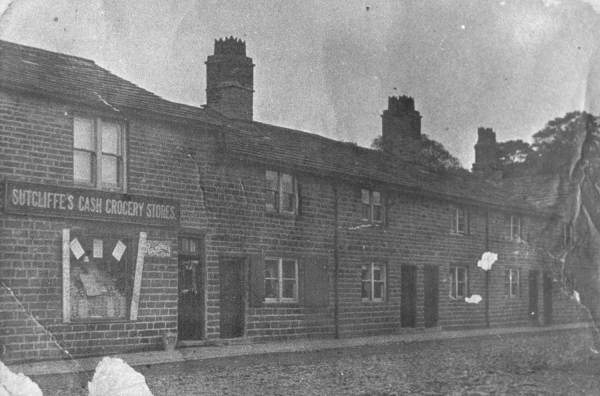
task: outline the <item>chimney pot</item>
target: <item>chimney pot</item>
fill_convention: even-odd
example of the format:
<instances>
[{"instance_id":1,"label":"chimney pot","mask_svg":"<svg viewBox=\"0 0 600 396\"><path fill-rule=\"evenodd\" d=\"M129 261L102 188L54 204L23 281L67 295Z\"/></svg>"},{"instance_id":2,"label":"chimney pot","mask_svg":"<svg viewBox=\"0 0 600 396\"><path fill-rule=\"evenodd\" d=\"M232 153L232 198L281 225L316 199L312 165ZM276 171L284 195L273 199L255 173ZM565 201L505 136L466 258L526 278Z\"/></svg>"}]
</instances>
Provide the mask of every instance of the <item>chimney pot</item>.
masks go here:
<instances>
[{"instance_id":1,"label":"chimney pot","mask_svg":"<svg viewBox=\"0 0 600 396\"><path fill-rule=\"evenodd\" d=\"M246 43L242 40L232 37L215 40L213 55L208 56L206 63L207 67L207 80L206 85L207 107L217 111L227 117L238 119L253 120L253 71L254 65L251 58L246 56Z\"/></svg>"},{"instance_id":2,"label":"chimney pot","mask_svg":"<svg viewBox=\"0 0 600 396\"><path fill-rule=\"evenodd\" d=\"M496 134L492 128L478 127L478 140L475 146L475 162L472 168L473 172L487 179L496 179L501 178L501 173L499 169L499 150L496 139Z\"/></svg>"},{"instance_id":3,"label":"chimney pot","mask_svg":"<svg viewBox=\"0 0 600 396\"><path fill-rule=\"evenodd\" d=\"M478 130L478 140L477 144L496 144L496 135L492 128L479 127Z\"/></svg>"},{"instance_id":4,"label":"chimney pot","mask_svg":"<svg viewBox=\"0 0 600 396\"><path fill-rule=\"evenodd\" d=\"M394 155L410 160L414 160L420 148L421 136L421 116L419 112L415 110L415 103L412 97L405 96L393 97L388 97L388 109L384 110L382 116L382 141L384 149Z\"/></svg>"}]
</instances>

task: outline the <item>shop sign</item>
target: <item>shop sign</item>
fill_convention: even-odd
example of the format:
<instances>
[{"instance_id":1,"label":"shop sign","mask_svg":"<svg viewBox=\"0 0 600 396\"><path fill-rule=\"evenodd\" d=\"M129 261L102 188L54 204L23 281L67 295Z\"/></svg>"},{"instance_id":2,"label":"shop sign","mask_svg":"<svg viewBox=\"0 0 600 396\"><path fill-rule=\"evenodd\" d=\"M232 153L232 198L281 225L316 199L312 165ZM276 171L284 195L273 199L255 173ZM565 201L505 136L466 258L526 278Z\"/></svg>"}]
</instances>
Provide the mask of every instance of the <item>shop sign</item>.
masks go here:
<instances>
[{"instance_id":1,"label":"shop sign","mask_svg":"<svg viewBox=\"0 0 600 396\"><path fill-rule=\"evenodd\" d=\"M95 190L37 184L6 180L5 212L10 213L89 219L105 221L130 222L146 224L170 226L178 226L180 218L180 207L177 201L167 199Z\"/></svg>"},{"instance_id":2,"label":"shop sign","mask_svg":"<svg viewBox=\"0 0 600 396\"><path fill-rule=\"evenodd\" d=\"M146 240L146 250L145 254L149 257L156 257L167 258L171 257L171 241L167 240Z\"/></svg>"}]
</instances>

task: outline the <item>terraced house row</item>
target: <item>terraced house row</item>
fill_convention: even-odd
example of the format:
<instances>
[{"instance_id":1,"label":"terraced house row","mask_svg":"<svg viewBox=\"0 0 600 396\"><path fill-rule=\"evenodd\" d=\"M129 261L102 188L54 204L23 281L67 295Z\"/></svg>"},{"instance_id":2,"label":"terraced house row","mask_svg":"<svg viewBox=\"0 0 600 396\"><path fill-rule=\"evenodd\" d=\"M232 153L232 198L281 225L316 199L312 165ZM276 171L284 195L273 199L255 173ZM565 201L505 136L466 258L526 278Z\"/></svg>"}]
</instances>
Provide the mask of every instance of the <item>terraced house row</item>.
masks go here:
<instances>
[{"instance_id":1,"label":"terraced house row","mask_svg":"<svg viewBox=\"0 0 600 396\"><path fill-rule=\"evenodd\" d=\"M378 151L253 120L253 64L242 41L231 38L215 41L214 53L207 58L207 105L200 108L169 102L110 73L89 60L2 41L0 45L0 176L2 180L0 235L0 339L8 362L160 349L164 334L176 333L179 347L228 340L270 341L312 337L345 337L390 334L417 329L424 331L563 323L580 319L574 301L561 293L547 266L547 252L563 242L561 217L534 205L508 189L467 172L437 171L418 164L409 148L421 136L421 117L410 97L392 97L382 115L382 132L386 150ZM494 133L480 128L475 171L484 175ZM499 255L489 272L476 266L485 251Z\"/></svg>"}]
</instances>

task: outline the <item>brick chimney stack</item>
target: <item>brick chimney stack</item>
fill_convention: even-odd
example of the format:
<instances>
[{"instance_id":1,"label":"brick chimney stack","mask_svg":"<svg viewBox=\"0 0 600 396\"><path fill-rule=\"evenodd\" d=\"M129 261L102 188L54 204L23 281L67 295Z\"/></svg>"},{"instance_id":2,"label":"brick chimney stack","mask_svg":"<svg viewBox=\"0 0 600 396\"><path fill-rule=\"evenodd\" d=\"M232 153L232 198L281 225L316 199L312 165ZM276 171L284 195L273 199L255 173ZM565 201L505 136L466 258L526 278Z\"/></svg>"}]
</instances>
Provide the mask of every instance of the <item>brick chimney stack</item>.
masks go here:
<instances>
[{"instance_id":1,"label":"brick chimney stack","mask_svg":"<svg viewBox=\"0 0 600 396\"><path fill-rule=\"evenodd\" d=\"M219 112L227 117L251 121L253 117L253 71L254 65L251 58L246 56L246 45L244 41L231 37L223 39L215 40L214 54L209 56L206 61L207 71L207 82L206 87L207 107Z\"/></svg>"},{"instance_id":2,"label":"brick chimney stack","mask_svg":"<svg viewBox=\"0 0 600 396\"><path fill-rule=\"evenodd\" d=\"M501 178L501 172L499 168L499 150L497 145L495 132L490 128L478 127L478 140L475 146L475 162L472 168L472 172L485 178L490 178L497 179Z\"/></svg>"},{"instance_id":3,"label":"brick chimney stack","mask_svg":"<svg viewBox=\"0 0 600 396\"><path fill-rule=\"evenodd\" d=\"M412 97L405 96L393 97L388 97L388 109L383 111L382 118L382 143L384 150L394 155L410 160L414 159L420 149L421 133L421 116L419 112L415 110L415 103Z\"/></svg>"}]
</instances>

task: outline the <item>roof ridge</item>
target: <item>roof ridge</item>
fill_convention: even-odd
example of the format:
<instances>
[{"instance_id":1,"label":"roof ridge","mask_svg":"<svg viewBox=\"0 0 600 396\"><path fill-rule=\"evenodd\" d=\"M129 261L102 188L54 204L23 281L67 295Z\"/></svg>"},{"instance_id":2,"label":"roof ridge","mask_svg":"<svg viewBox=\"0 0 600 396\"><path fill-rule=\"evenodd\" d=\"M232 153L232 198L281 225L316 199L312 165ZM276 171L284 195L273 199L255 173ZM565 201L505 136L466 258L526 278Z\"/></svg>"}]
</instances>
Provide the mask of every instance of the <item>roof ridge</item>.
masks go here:
<instances>
[{"instance_id":1,"label":"roof ridge","mask_svg":"<svg viewBox=\"0 0 600 396\"><path fill-rule=\"evenodd\" d=\"M3 39L0 39L0 45L7 44L11 46L18 47L23 47L37 52L41 52L61 57L66 58L73 58L90 63L97 66L102 68L96 64L94 60L75 55L58 52L46 49L24 44L14 42Z\"/></svg>"},{"instance_id":2,"label":"roof ridge","mask_svg":"<svg viewBox=\"0 0 600 396\"><path fill-rule=\"evenodd\" d=\"M250 125L256 128L259 128L259 126L265 126L269 128L277 129L281 129L283 131L310 137L315 139L319 139L325 141L335 144L345 145L345 146L354 148L371 153L382 153L381 151L374 149L358 145L357 143L338 140L330 137L324 136L314 132L310 132L277 125L273 124L269 124L255 120L251 121L243 121L236 120L235 127L244 130L244 128L240 124Z\"/></svg>"},{"instance_id":3,"label":"roof ridge","mask_svg":"<svg viewBox=\"0 0 600 396\"><path fill-rule=\"evenodd\" d=\"M236 120L235 127L243 129L239 124L251 125L255 127L264 126L275 129L280 129L284 131L311 137L317 139L319 139L333 143L352 147L364 152L371 154L379 154L385 157L393 158L395 162L407 164L427 170L428 169L427 165L421 163L415 160L412 160L392 155L381 150L368 147L361 146L354 142L342 141L313 132L306 131L262 122L254 120L250 121L242 120Z\"/></svg>"},{"instance_id":4,"label":"roof ridge","mask_svg":"<svg viewBox=\"0 0 600 396\"><path fill-rule=\"evenodd\" d=\"M149 90L144 88L139 85L112 72L108 69L100 65L93 60L75 55L67 54L21 44L0 39L0 43L10 45L16 48L25 48L34 52L40 52L61 58L67 61L75 60L78 61L82 61L89 66L93 66L96 71L101 72L107 77L113 79L118 79L121 83L123 82L138 89L143 90L145 93L170 103L180 105L183 103L171 101L160 96ZM201 107L190 106L196 109ZM25 61L34 62L27 60L22 60ZM81 66L80 62L77 66ZM188 105L182 104L188 106Z\"/></svg>"},{"instance_id":5,"label":"roof ridge","mask_svg":"<svg viewBox=\"0 0 600 396\"><path fill-rule=\"evenodd\" d=\"M54 97L69 101L108 105L114 110L121 108L136 111L145 111L157 114L170 115L178 119L184 118L194 122L199 121L213 123L222 121L201 107L168 100L116 74L92 60L68 54L60 53L0 39L0 85L9 86L13 89Z\"/></svg>"}]
</instances>

